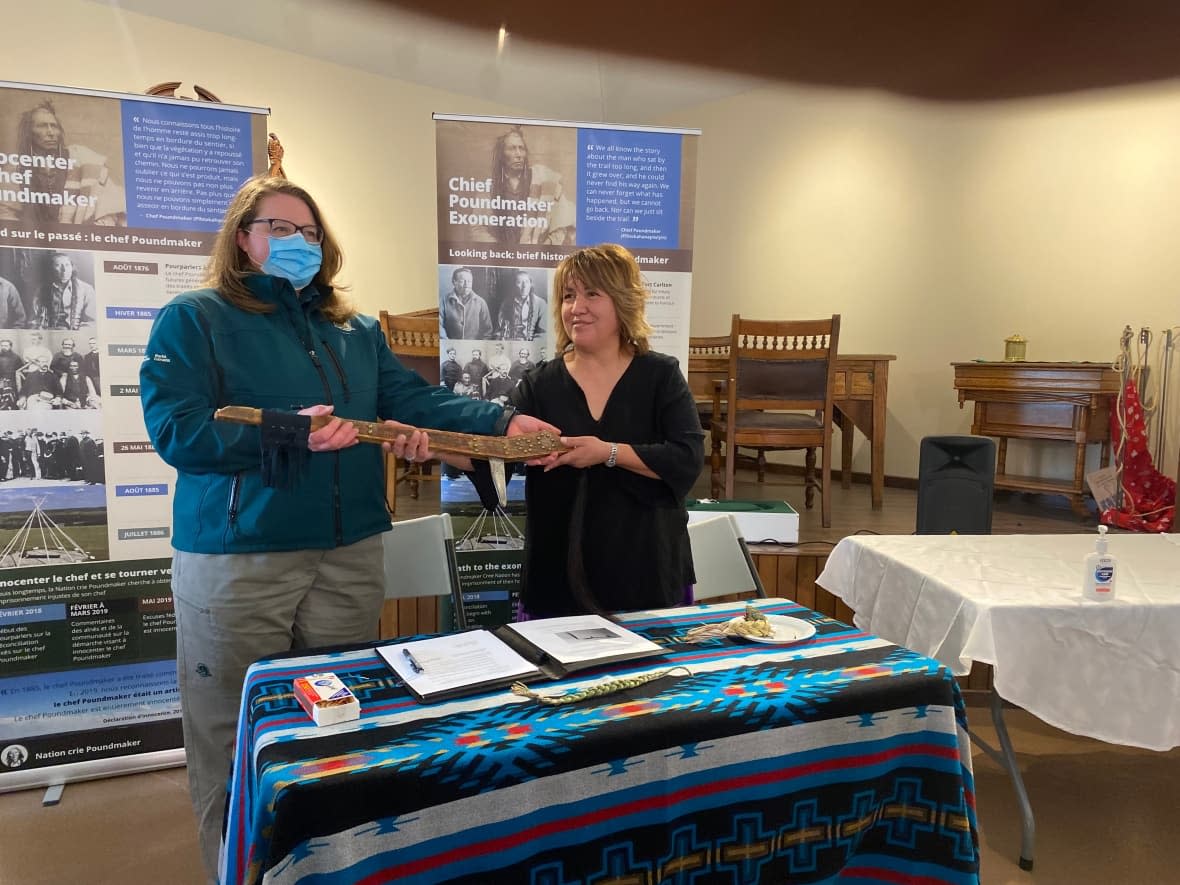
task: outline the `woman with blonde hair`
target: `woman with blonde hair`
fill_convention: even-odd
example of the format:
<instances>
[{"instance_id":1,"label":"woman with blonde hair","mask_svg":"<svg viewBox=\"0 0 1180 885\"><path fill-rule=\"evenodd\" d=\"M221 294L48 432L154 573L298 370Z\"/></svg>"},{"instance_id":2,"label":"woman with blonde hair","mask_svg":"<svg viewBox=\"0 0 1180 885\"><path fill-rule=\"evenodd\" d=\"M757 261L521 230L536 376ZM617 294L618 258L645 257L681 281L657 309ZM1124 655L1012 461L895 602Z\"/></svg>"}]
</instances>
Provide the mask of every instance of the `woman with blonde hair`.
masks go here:
<instances>
[{"instance_id":1,"label":"woman with blonde hair","mask_svg":"<svg viewBox=\"0 0 1180 885\"><path fill-rule=\"evenodd\" d=\"M620 245L606 244L578 250L564 259L555 271L552 312L559 356L525 373L509 401L521 412L561 428L568 451L547 458L526 472L527 539L521 608L530 617L654 608L681 603L695 580L687 531L686 498L704 463L704 437L692 395L674 358L651 351L644 307L647 295L635 257Z\"/></svg>"},{"instance_id":2,"label":"woman with blonde hair","mask_svg":"<svg viewBox=\"0 0 1180 885\"><path fill-rule=\"evenodd\" d=\"M375 639L385 588L382 535L392 525L383 498L381 449L357 443L356 427L335 417L315 432L288 415L335 415L482 434L539 430L537 420L433 386L397 362L376 320L356 313L335 283L342 254L314 199L303 189L286 179L254 178L245 183L230 203L208 267L207 288L181 294L163 308L153 324L140 374L144 415L150 439L162 459L175 468L172 581L183 726L191 792L198 819L202 852L210 875L215 879L227 780L245 669L257 657L295 649ZM214 410L229 404L266 409L263 428L213 421ZM431 457L426 433L400 434L391 451L410 460Z\"/></svg>"}]
</instances>

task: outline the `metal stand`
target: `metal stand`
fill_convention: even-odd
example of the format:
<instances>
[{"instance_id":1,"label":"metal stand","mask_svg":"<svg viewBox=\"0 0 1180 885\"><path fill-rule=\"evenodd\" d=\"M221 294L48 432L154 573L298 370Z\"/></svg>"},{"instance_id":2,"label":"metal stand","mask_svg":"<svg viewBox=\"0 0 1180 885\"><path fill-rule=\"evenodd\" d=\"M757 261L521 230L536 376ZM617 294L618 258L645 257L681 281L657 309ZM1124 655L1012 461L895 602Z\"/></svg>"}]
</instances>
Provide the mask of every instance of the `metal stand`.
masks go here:
<instances>
[{"instance_id":1,"label":"metal stand","mask_svg":"<svg viewBox=\"0 0 1180 885\"><path fill-rule=\"evenodd\" d=\"M998 751L977 735L969 730L972 740L985 751L992 760L1006 769L1012 782L1017 798L1021 817L1022 835L1019 865L1022 870L1031 871L1033 866L1035 831L1035 824L1032 810L1003 717L1003 700L993 687L990 691L990 705L992 719L1002 751Z\"/></svg>"},{"instance_id":2,"label":"metal stand","mask_svg":"<svg viewBox=\"0 0 1180 885\"><path fill-rule=\"evenodd\" d=\"M54 806L60 802L64 789L65 783L55 783L48 786L42 800L43 807Z\"/></svg>"}]
</instances>

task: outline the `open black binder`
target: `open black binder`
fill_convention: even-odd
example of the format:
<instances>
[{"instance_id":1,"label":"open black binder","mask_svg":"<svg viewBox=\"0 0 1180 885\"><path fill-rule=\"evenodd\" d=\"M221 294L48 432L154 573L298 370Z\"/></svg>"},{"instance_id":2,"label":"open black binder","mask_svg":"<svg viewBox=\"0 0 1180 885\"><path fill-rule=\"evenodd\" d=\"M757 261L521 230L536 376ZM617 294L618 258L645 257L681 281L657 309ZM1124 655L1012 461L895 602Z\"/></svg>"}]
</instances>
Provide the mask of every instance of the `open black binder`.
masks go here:
<instances>
[{"instance_id":1,"label":"open black binder","mask_svg":"<svg viewBox=\"0 0 1180 885\"><path fill-rule=\"evenodd\" d=\"M428 703L505 688L513 683L561 679L582 669L663 654L661 646L601 616L586 615L507 624L492 630L477 630L379 646L377 650L417 700Z\"/></svg>"}]
</instances>

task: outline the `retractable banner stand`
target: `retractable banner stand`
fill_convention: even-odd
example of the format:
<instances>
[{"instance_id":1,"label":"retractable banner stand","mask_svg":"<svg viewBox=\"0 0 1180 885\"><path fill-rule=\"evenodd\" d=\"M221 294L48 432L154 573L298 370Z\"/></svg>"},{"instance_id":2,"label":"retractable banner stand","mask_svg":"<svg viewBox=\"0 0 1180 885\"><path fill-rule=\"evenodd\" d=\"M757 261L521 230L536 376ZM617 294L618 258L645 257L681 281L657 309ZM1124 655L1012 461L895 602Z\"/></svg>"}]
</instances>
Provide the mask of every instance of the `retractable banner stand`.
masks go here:
<instances>
[{"instance_id":1,"label":"retractable banner stand","mask_svg":"<svg viewBox=\"0 0 1180 885\"><path fill-rule=\"evenodd\" d=\"M266 110L199 102L0 82L0 792L184 762L175 666L175 631L170 584L172 471L157 458L148 440L139 401L138 373L151 323L160 307L177 293L198 286L227 202L245 178L266 167Z\"/></svg>"},{"instance_id":2,"label":"retractable banner stand","mask_svg":"<svg viewBox=\"0 0 1180 885\"><path fill-rule=\"evenodd\" d=\"M555 355L551 305L554 267L575 249L609 242L625 245L636 257L651 297L646 306L654 350L675 356L687 368L698 130L669 130L617 125L460 116L435 114L439 237L438 268L441 382L451 390L475 398L503 403L526 370ZM522 564L523 532L523 482L520 476L509 484L509 506L496 513L484 512L466 478L443 475L441 500L455 518L460 575L469 622L490 625L512 620Z\"/></svg>"}]
</instances>

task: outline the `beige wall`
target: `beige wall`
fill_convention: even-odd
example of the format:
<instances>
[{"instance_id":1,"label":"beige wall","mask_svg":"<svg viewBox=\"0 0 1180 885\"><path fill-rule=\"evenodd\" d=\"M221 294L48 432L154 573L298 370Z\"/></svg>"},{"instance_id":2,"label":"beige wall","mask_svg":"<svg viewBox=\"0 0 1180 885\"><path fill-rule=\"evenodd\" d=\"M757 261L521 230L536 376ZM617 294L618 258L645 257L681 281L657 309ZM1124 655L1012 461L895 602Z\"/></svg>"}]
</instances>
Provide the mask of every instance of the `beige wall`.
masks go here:
<instances>
[{"instance_id":1,"label":"beige wall","mask_svg":"<svg viewBox=\"0 0 1180 885\"><path fill-rule=\"evenodd\" d=\"M667 117L659 122L701 127L692 330L695 334L724 334L732 312L768 318L842 314L841 350L897 353L890 380L887 472L916 476L918 440L926 434L969 432L970 408L958 410L951 361L1002 358L1004 338L1016 331L1027 337L1029 359L1113 361L1123 326L1154 328L1158 355L1168 326L1180 325L1180 251L1173 243L1180 223L1180 83L1064 97L977 106L930 104L873 93L787 87L767 88ZM1060 444L1012 445L1010 470L1072 476L1072 453ZM1180 366L1173 372L1166 472L1174 476L1180 429ZM856 468L867 469L867 447L858 436Z\"/></svg>"},{"instance_id":2,"label":"beige wall","mask_svg":"<svg viewBox=\"0 0 1180 885\"><path fill-rule=\"evenodd\" d=\"M284 171L314 194L345 250L344 278L363 311L420 309L437 303L433 112L521 115L520 109L400 82L259 45L82 0L8 3L3 17L6 34L42 34L47 6L55 20L70 22L61 32L63 41L76 41L48 53L42 40L8 40L0 59L0 79L139 93L155 83L180 80L190 96L195 81L228 103L271 108L270 126L285 146Z\"/></svg>"},{"instance_id":3,"label":"beige wall","mask_svg":"<svg viewBox=\"0 0 1180 885\"><path fill-rule=\"evenodd\" d=\"M787 87L767 88L649 121L701 128L692 332L724 333L732 312L772 318L843 314L842 350L897 353L890 389L887 468L890 474L916 476L918 439L927 434L967 432L970 412L959 411L951 384L950 361L1002 356L1003 338L1016 330L1028 338L1030 359L1114 359L1122 325L1151 326L1158 333L1180 321L1180 250L1170 245L1180 217L1180 83L979 106L929 104L873 93ZM53 53L36 40L9 40L0 62L0 78L134 92L164 80L196 81L232 103L266 106L287 149L286 171L317 194L346 248L345 274L365 312L425 308L436 298L433 112L528 115L528 110L428 89L79 0L10 4L5 13L6 34L41 34L47 14L71 24ZM1013 447L1013 468L1065 477L1073 470L1070 454L1052 445ZM1174 473L1180 430L1180 370L1176 371L1166 470ZM867 469L867 448L858 440L856 469Z\"/></svg>"}]
</instances>

